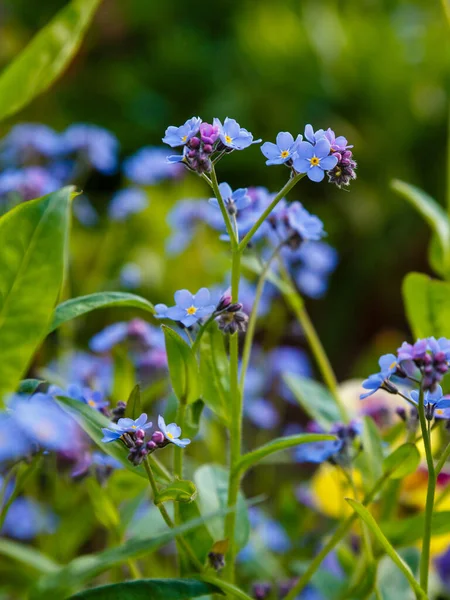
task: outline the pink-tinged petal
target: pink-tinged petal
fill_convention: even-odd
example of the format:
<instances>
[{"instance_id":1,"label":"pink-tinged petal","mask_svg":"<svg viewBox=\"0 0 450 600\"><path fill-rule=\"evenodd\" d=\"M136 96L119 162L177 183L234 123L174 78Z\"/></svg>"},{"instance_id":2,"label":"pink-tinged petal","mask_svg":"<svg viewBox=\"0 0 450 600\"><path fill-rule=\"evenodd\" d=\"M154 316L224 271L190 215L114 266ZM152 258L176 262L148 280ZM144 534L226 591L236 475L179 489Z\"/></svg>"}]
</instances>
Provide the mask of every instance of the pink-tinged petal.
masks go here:
<instances>
[{"instance_id":1,"label":"pink-tinged petal","mask_svg":"<svg viewBox=\"0 0 450 600\"><path fill-rule=\"evenodd\" d=\"M315 155L320 158L323 158L329 155L331 149L329 141L325 138L320 138L314 147L315 151Z\"/></svg>"},{"instance_id":2,"label":"pink-tinged petal","mask_svg":"<svg viewBox=\"0 0 450 600\"><path fill-rule=\"evenodd\" d=\"M175 301L177 306L186 309L192 306L194 298L192 294L187 290L186 289L182 289L182 290L177 291L174 296Z\"/></svg>"},{"instance_id":3,"label":"pink-tinged petal","mask_svg":"<svg viewBox=\"0 0 450 600\"><path fill-rule=\"evenodd\" d=\"M308 142L300 142L297 148L297 154L299 158L312 158L315 154L315 147L311 144Z\"/></svg>"},{"instance_id":4,"label":"pink-tinged petal","mask_svg":"<svg viewBox=\"0 0 450 600\"><path fill-rule=\"evenodd\" d=\"M296 158L293 163L294 169L299 173L305 173L309 170L311 165L309 160L305 158Z\"/></svg>"},{"instance_id":5,"label":"pink-tinged petal","mask_svg":"<svg viewBox=\"0 0 450 600\"><path fill-rule=\"evenodd\" d=\"M294 142L294 140L292 134L288 132L281 132L277 134L276 143L277 145L280 150L287 150L291 147Z\"/></svg>"},{"instance_id":6,"label":"pink-tinged petal","mask_svg":"<svg viewBox=\"0 0 450 600\"><path fill-rule=\"evenodd\" d=\"M338 161L337 157L332 155L326 157L321 159L320 164L321 167L325 170L329 170L333 169L336 165Z\"/></svg>"},{"instance_id":7,"label":"pink-tinged petal","mask_svg":"<svg viewBox=\"0 0 450 600\"><path fill-rule=\"evenodd\" d=\"M307 173L308 178L312 181L316 182L320 182L324 179L325 173L320 167L316 166L314 166L309 169Z\"/></svg>"},{"instance_id":8,"label":"pink-tinged petal","mask_svg":"<svg viewBox=\"0 0 450 600\"><path fill-rule=\"evenodd\" d=\"M208 289L206 288L202 288L195 294L194 299L194 303L196 307L202 307L208 305L210 302L210 293Z\"/></svg>"}]
</instances>

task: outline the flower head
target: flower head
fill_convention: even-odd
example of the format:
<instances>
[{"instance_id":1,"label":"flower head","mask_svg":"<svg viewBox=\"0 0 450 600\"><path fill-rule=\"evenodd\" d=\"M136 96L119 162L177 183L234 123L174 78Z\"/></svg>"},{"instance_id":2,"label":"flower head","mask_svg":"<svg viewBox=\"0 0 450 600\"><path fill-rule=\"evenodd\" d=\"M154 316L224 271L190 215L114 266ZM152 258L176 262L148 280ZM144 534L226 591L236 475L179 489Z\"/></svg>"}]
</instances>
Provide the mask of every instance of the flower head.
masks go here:
<instances>
[{"instance_id":1,"label":"flower head","mask_svg":"<svg viewBox=\"0 0 450 600\"><path fill-rule=\"evenodd\" d=\"M314 145L309 142L300 142L297 148L296 156L293 162L294 169L299 173L306 173L308 177L311 181L318 182L322 181L325 175L325 171L332 169L336 166L338 160L336 156L330 154L331 149L328 140L322 137Z\"/></svg>"},{"instance_id":2,"label":"flower head","mask_svg":"<svg viewBox=\"0 0 450 600\"><path fill-rule=\"evenodd\" d=\"M220 193L228 212L233 215L237 214L237 212L246 208L251 204L251 198L247 195L248 190L245 188L239 188L233 192L229 184L224 182L224 183L219 184ZM219 208L219 204L217 198L210 198L209 202L213 207Z\"/></svg>"},{"instance_id":3,"label":"flower head","mask_svg":"<svg viewBox=\"0 0 450 600\"><path fill-rule=\"evenodd\" d=\"M321 131L323 136L329 141L332 152L343 152L349 148L353 147L352 145L348 145L347 139L343 136L336 136L334 131L330 128L323 132L323 130L319 130L316 135L320 135Z\"/></svg>"},{"instance_id":4,"label":"flower head","mask_svg":"<svg viewBox=\"0 0 450 600\"><path fill-rule=\"evenodd\" d=\"M138 430L146 430L152 427L152 422L147 422L147 414L143 413L135 420L128 418L120 418L117 423L113 423L107 428L102 428L102 432L104 436L101 441L107 443L119 439L124 433L134 433Z\"/></svg>"},{"instance_id":5,"label":"flower head","mask_svg":"<svg viewBox=\"0 0 450 600\"><path fill-rule=\"evenodd\" d=\"M142 189L131 187L130 187L117 191L114 195L109 205L108 210L109 217L114 221L124 221L130 216L141 212L147 207L149 202L146 194Z\"/></svg>"},{"instance_id":6,"label":"flower head","mask_svg":"<svg viewBox=\"0 0 450 600\"><path fill-rule=\"evenodd\" d=\"M450 398L443 397L442 387L438 384L433 391L424 391L424 401L425 413L428 418L432 419L433 417L437 418L446 419L450 419ZM409 396L417 407L419 403L419 390L413 390Z\"/></svg>"},{"instance_id":7,"label":"flower head","mask_svg":"<svg viewBox=\"0 0 450 600\"><path fill-rule=\"evenodd\" d=\"M117 138L110 131L94 125L80 123L72 125L62 134L63 143L67 153L79 153L95 169L100 172L108 175L114 173L117 167L119 146Z\"/></svg>"},{"instance_id":8,"label":"flower head","mask_svg":"<svg viewBox=\"0 0 450 600\"><path fill-rule=\"evenodd\" d=\"M216 125L212 125L208 123L202 123L200 126L200 137L201 141L205 144L213 145L219 137L219 127Z\"/></svg>"},{"instance_id":9,"label":"flower head","mask_svg":"<svg viewBox=\"0 0 450 600\"><path fill-rule=\"evenodd\" d=\"M206 288L202 288L194 295L187 290L183 289L176 292L174 296L176 305L165 310L164 305L159 305L157 310L159 318L167 318L175 321L179 321L186 327L190 327L200 319L209 315L214 312L215 307L211 302L210 291Z\"/></svg>"},{"instance_id":10,"label":"flower head","mask_svg":"<svg viewBox=\"0 0 450 600\"><path fill-rule=\"evenodd\" d=\"M172 179L180 177L184 171L183 165L176 165L168 163L168 155L169 151L166 148L147 146L142 148L124 161L123 166L124 175L135 184L144 185L150 185L158 183L166 179Z\"/></svg>"},{"instance_id":11,"label":"flower head","mask_svg":"<svg viewBox=\"0 0 450 600\"><path fill-rule=\"evenodd\" d=\"M314 145L321 139L325 137L325 131L322 129L320 129L315 132L311 124L306 124L304 132L304 136L307 141L313 145Z\"/></svg>"},{"instance_id":12,"label":"flower head","mask_svg":"<svg viewBox=\"0 0 450 600\"><path fill-rule=\"evenodd\" d=\"M172 147L184 146L193 137L198 133L202 120L198 117L192 117L186 121L183 125L178 127L174 126L169 126L166 130L165 135L162 141Z\"/></svg>"},{"instance_id":13,"label":"flower head","mask_svg":"<svg viewBox=\"0 0 450 600\"><path fill-rule=\"evenodd\" d=\"M220 140L225 147L235 150L243 150L252 144L261 142L261 140L253 140L253 135L244 128L241 128L239 124L233 119L226 117L223 125L218 118L214 118L214 126L218 127Z\"/></svg>"},{"instance_id":14,"label":"flower head","mask_svg":"<svg viewBox=\"0 0 450 600\"><path fill-rule=\"evenodd\" d=\"M172 443L181 448L185 448L186 446L190 444L190 440L186 438L180 440L181 432L181 428L175 423L173 423L166 425L164 418L160 415L158 418L158 426L164 436L166 440Z\"/></svg>"},{"instance_id":15,"label":"flower head","mask_svg":"<svg viewBox=\"0 0 450 600\"><path fill-rule=\"evenodd\" d=\"M280 132L277 136L276 143L266 142L261 146L261 151L268 160L266 162L267 165L276 165L285 163L290 160L291 160L297 149L298 145L302 140L302 136L298 135L295 141L290 132Z\"/></svg>"}]
</instances>

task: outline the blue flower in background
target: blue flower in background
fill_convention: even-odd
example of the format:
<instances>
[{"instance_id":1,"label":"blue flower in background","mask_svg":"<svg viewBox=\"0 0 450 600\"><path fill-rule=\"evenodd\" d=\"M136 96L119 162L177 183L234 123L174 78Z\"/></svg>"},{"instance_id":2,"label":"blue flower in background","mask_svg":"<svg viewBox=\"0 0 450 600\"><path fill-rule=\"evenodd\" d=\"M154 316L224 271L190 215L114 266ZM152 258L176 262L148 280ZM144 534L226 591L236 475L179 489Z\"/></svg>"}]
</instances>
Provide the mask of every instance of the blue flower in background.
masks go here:
<instances>
[{"instance_id":1,"label":"blue flower in background","mask_svg":"<svg viewBox=\"0 0 450 600\"><path fill-rule=\"evenodd\" d=\"M268 160L266 161L266 165L277 165L285 163L292 158L296 151L299 143L302 141L302 136L298 135L295 141L293 137L289 132L281 132L277 135L276 144L269 142L265 142L261 147L261 151Z\"/></svg>"},{"instance_id":2,"label":"blue flower in background","mask_svg":"<svg viewBox=\"0 0 450 600\"><path fill-rule=\"evenodd\" d=\"M239 552L238 559L241 562L246 562L257 556L258 545L262 545L269 550L277 554L284 554L290 550L292 545L289 537L282 525L277 521L269 517L260 509L252 506L249 510L249 517L251 528L251 541Z\"/></svg>"},{"instance_id":3,"label":"blue flower in background","mask_svg":"<svg viewBox=\"0 0 450 600\"><path fill-rule=\"evenodd\" d=\"M108 210L109 217L114 221L123 221L130 216L141 212L147 208L149 201L146 193L142 189L129 187L118 191L113 196L109 205Z\"/></svg>"},{"instance_id":4,"label":"blue flower in background","mask_svg":"<svg viewBox=\"0 0 450 600\"><path fill-rule=\"evenodd\" d=\"M239 188L233 192L229 184L224 182L224 183L219 184L219 191L227 209L230 214L236 214L237 212L246 208L251 204L251 198L247 195L248 190L245 188ZM218 201L216 198L210 198L208 202L217 209L220 209Z\"/></svg>"},{"instance_id":5,"label":"blue flower in background","mask_svg":"<svg viewBox=\"0 0 450 600\"><path fill-rule=\"evenodd\" d=\"M319 464L326 461L333 456L339 453L343 446L343 441L339 439L331 441L313 442L299 445L294 452L295 459L301 463L305 462Z\"/></svg>"},{"instance_id":6,"label":"blue flower in background","mask_svg":"<svg viewBox=\"0 0 450 600\"><path fill-rule=\"evenodd\" d=\"M101 441L106 443L117 440L125 433L132 433L139 429L146 430L152 427L152 422L147 422L147 414L143 413L135 420L128 418L122 418L118 420L117 424L113 423L112 422L108 428L102 428L102 432L104 436Z\"/></svg>"},{"instance_id":7,"label":"blue flower in background","mask_svg":"<svg viewBox=\"0 0 450 600\"><path fill-rule=\"evenodd\" d=\"M97 224L99 220L98 214L88 199L85 195L81 195L76 197L72 203L74 213L79 222L83 225L87 227L91 227Z\"/></svg>"},{"instance_id":8,"label":"blue flower in background","mask_svg":"<svg viewBox=\"0 0 450 600\"><path fill-rule=\"evenodd\" d=\"M285 216L287 217L287 235L294 233L298 235L302 241L307 240L319 240L326 234L324 230L322 221L316 216L311 214L298 202L292 202L286 210ZM285 227L284 223L282 223L282 227Z\"/></svg>"},{"instance_id":9,"label":"blue flower in background","mask_svg":"<svg viewBox=\"0 0 450 600\"><path fill-rule=\"evenodd\" d=\"M199 132L200 125L203 121L198 117L192 117L185 122L184 125L178 127L174 126L169 126L166 130L165 135L162 141L172 147L176 147L185 145L193 137Z\"/></svg>"},{"instance_id":10,"label":"blue flower in background","mask_svg":"<svg viewBox=\"0 0 450 600\"><path fill-rule=\"evenodd\" d=\"M323 180L325 175L325 171L332 169L336 166L338 160L336 156L330 155L330 143L324 138L320 138L314 146L308 142L300 142L297 149L297 155L293 163L294 169L299 173L306 173L309 179L314 182L319 182Z\"/></svg>"},{"instance_id":11,"label":"blue flower in background","mask_svg":"<svg viewBox=\"0 0 450 600\"><path fill-rule=\"evenodd\" d=\"M302 294L314 299L319 299L324 296L328 288L328 279L320 273L315 272L305 268L300 268L294 276L296 282Z\"/></svg>"},{"instance_id":12,"label":"blue flower in background","mask_svg":"<svg viewBox=\"0 0 450 600\"><path fill-rule=\"evenodd\" d=\"M434 561L439 577L446 590L450 592L450 546L446 551L438 556Z\"/></svg>"},{"instance_id":13,"label":"blue flower in background","mask_svg":"<svg viewBox=\"0 0 450 600\"><path fill-rule=\"evenodd\" d=\"M122 268L120 272L120 283L123 288L132 290L136 289L140 287L142 283L142 271L139 265L135 263L126 263Z\"/></svg>"},{"instance_id":14,"label":"blue flower in background","mask_svg":"<svg viewBox=\"0 0 450 600\"><path fill-rule=\"evenodd\" d=\"M167 318L175 321L179 321L186 327L190 327L202 318L207 316L214 312L216 306L210 303L211 299L210 293L207 288L202 288L194 295L187 290L183 289L176 292L174 296L176 305L165 310L163 305L158 305L157 318Z\"/></svg>"},{"instance_id":15,"label":"blue flower in background","mask_svg":"<svg viewBox=\"0 0 450 600\"><path fill-rule=\"evenodd\" d=\"M0 174L0 196L4 196L15 193L18 194L20 200L25 201L40 197L55 191L61 187L62 182L54 177L47 169L37 166L31 166L18 169L7 169Z\"/></svg>"},{"instance_id":16,"label":"blue flower in background","mask_svg":"<svg viewBox=\"0 0 450 600\"><path fill-rule=\"evenodd\" d=\"M119 144L117 138L110 132L102 128L95 125L79 123L69 126L62 135L63 143L67 154L78 153L95 169L104 174L109 175L115 172L117 168L118 160Z\"/></svg>"},{"instance_id":17,"label":"blue flower in background","mask_svg":"<svg viewBox=\"0 0 450 600\"><path fill-rule=\"evenodd\" d=\"M78 400L99 411L109 406L109 402L101 391L96 391L86 387L82 387L78 385L74 384L70 384L67 389L67 396L74 399Z\"/></svg>"},{"instance_id":18,"label":"blue flower in background","mask_svg":"<svg viewBox=\"0 0 450 600\"><path fill-rule=\"evenodd\" d=\"M124 341L128 335L128 324L125 322L120 322L109 325L97 334L92 337L89 343L89 346L92 351L100 353L108 352L116 345Z\"/></svg>"},{"instance_id":19,"label":"blue flower in background","mask_svg":"<svg viewBox=\"0 0 450 600\"><path fill-rule=\"evenodd\" d=\"M63 144L61 136L48 126L38 123L23 123L17 125L12 128L7 136L1 141L0 148L0 158L6 162L17 164L25 164L41 156L54 158L59 155L63 149Z\"/></svg>"},{"instance_id":20,"label":"blue flower in background","mask_svg":"<svg viewBox=\"0 0 450 600\"><path fill-rule=\"evenodd\" d=\"M434 391L424 391L424 405L428 414L437 418L448 419L450 418L450 398L443 396L442 386L437 385ZM418 407L419 402L419 390L414 390L410 392L410 397Z\"/></svg>"},{"instance_id":21,"label":"blue flower in background","mask_svg":"<svg viewBox=\"0 0 450 600\"><path fill-rule=\"evenodd\" d=\"M107 356L96 356L92 354L81 352L71 352L65 354L57 361L52 361L47 367L50 373L62 380L60 384L67 386L70 382L75 382L80 385L100 390L107 396L111 392L113 381L113 367L112 360Z\"/></svg>"},{"instance_id":22,"label":"blue flower in background","mask_svg":"<svg viewBox=\"0 0 450 600\"><path fill-rule=\"evenodd\" d=\"M180 254L192 241L197 231L198 227L204 224L209 225L215 229L219 229L223 227L223 220L221 215L210 205L206 205L198 199L186 199L176 203L169 213L167 219L172 232L166 243L166 248L169 254L174 255Z\"/></svg>"},{"instance_id":23,"label":"blue flower in background","mask_svg":"<svg viewBox=\"0 0 450 600\"><path fill-rule=\"evenodd\" d=\"M236 120L226 117L223 126L219 119L214 118L213 125L219 128L219 136L223 145L234 150L243 150L252 144L261 142L263 140L253 140L253 135L245 129L240 127Z\"/></svg>"},{"instance_id":24,"label":"blue flower in background","mask_svg":"<svg viewBox=\"0 0 450 600\"><path fill-rule=\"evenodd\" d=\"M172 165L167 161L169 154L167 149L163 148L147 146L142 148L133 155L125 160L123 164L123 172L125 176L135 184L144 185L150 185L155 184L167 179L179 178L184 172L184 167Z\"/></svg>"},{"instance_id":25,"label":"blue flower in background","mask_svg":"<svg viewBox=\"0 0 450 600\"><path fill-rule=\"evenodd\" d=\"M165 439L179 447L184 448L190 444L190 440L186 438L180 439L181 433L181 428L175 423L173 423L166 425L164 418L160 415L158 418L158 426L165 438Z\"/></svg>"},{"instance_id":26,"label":"blue flower in background","mask_svg":"<svg viewBox=\"0 0 450 600\"><path fill-rule=\"evenodd\" d=\"M334 248L325 242L321 241L309 241L309 242L302 244L298 251L297 255L307 269L322 274L328 274L334 271L338 262L338 253Z\"/></svg>"},{"instance_id":27,"label":"blue flower in background","mask_svg":"<svg viewBox=\"0 0 450 600\"><path fill-rule=\"evenodd\" d=\"M30 440L24 433L19 426L14 420L11 414L0 412L0 463L7 461L13 461L26 456L33 450L33 446Z\"/></svg>"},{"instance_id":28,"label":"blue flower in background","mask_svg":"<svg viewBox=\"0 0 450 600\"><path fill-rule=\"evenodd\" d=\"M253 424L262 429L272 429L278 426L280 422L280 415L276 408L271 401L261 397L256 397L248 396L245 398L244 409L245 416L251 420Z\"/></svg>"},{"instance_id":29,"label":"blue flower in background","mask_svg":"<svg viewBox=\"0 0 450 600\"><path fill-rule=\"evenodd\" d=\"M1 529L1 534L23 541L30 541L38 535L45 534L50 534L55 532L58 520L55 514L42 506L32 498L20 497L13 501L9 508L2 528Z\"/></svg>"}]
</instances>

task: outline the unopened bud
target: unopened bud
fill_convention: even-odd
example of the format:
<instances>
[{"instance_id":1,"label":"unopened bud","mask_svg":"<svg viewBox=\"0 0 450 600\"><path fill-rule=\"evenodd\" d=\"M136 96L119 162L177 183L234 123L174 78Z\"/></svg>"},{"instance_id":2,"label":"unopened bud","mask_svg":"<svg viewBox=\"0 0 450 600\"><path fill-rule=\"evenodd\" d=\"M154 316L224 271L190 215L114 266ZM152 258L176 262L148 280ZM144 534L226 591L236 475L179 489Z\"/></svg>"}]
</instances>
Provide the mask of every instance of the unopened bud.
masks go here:
<instances>
[{"instance_id":1,"label":"unopened bud","mask_svg":"<svg viewBox=\"0 0 450 600\"><path fill-rule=\"evenodd\" d=\"M161 445L165 440L164 434L160 431L155 431L152 435L151 440L157 445Z\"/></svg>"}]
</instances>

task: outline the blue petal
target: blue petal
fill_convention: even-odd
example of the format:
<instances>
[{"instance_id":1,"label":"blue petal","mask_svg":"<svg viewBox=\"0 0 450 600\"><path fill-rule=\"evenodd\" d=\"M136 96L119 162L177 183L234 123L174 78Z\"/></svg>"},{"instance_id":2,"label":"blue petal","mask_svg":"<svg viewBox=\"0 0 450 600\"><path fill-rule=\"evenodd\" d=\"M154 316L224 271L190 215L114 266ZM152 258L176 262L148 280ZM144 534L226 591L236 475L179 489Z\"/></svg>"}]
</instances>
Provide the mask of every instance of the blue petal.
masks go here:
<instances>
[{"instance_id":1,"label":"blue petal","mask_svg":"<svg viewBox=\"0 0 450 600\"><path fill-rule=\"evenodd\" d=\"M223 200L228 200L232 195L232 190L229 184L225 182L219 184L219 189L221 196Z\"/></svg>"},{"instance_id":2,"label":"blue petal","mask_svg":"<svg viewBox=\"0 0 450 600\"><path fill-rule=\"evenodd\" d=\"M313 145L308 142L301 142L298 144L297 151L297 156L300 158L307 158L305 159L312 158L315 154L315 148Z\"/></svg>"},{"instance_id":3,"label":"blue petal","mask_svg":"<svg viewBox=\"0 0 450 600\"><path fill-rule=\"evenodd\" d=\"M294 169L299 173L306 173L310 168L310 161L306 158L296 158L293 163Z\"/></svg>"},{"instance_id":4,"label":"blue petal","mask_svg":"<svg viewBox=\"0 0 450 600\"><path fill-rule=\"evenodd\" d=\"M310 180L314 182L319 182L323 180L325 175L325 172L318 166L313 166L308 170L307 175Z\"/></svg>"},{"instance_id":5,"label":"blue petal","mask_svg":"<svg viewBox=\"0 0 450 600\"><path fill-rule=\"evenodd\" d=\"M193 305L194 301L194 297L187 289L183 289L176 292L174 296L175 302L177 306L186 309Z\"/></svg>"},{"instance_id":6,"label":"blue petal","mask_svg":"<svg viewBox=\"0 0 450 600\"><path fill-rule=\"evenodd\" d=\"M185 316L186 314L186 310L181 308L177 306L175 306L167 309L165 317L173 320L178 321L182 320Z\"/></svg>"},{"instance_id":7,"label":"blue petal","mask_svg":"<svg viewBox=\"0 0 450 600\"><path fill-rule=\"evenodd\" d=\"M315 150L315 155L320 158L322 158L327 157L330 153L331 148L329 143L327 139L326 138L322 138L317 141L317 142L314 148Z\"/></svg>"},{"instance_id":8,"label":"blue petal","mask_svg":"<svg viewBox=\"0 0 450 600\"><path fill-rule=\"evenodd\" d=\"M304 130L305 137L307 140L313 144L315 143L315 139L314 132L313 128L311 124L307 124L305 127L305 132Z\"/></svg>"},{"instance_id":9,"label":"blue petal","mask_svg":"<svg viewBox=\"0 0 450 600\"><path fill-rule=\"evenodd\" d=\"M325 170L329 170L333 169L336 165L338 161L337 157L333 155L331 155L321 159L321 167Z\"/></svg>"},{"instance_id":10,"label":"blue petal","mask_svg":"<svg viewBox=\"0 0 450 600\"><path fill-rule=\"evenodd\" d=\"M202 288L195 294L194 299L194 305L197 307L202 307L208 305L210 302L210 293L208 289L206 288Z\"/></svg>"},{"instance_id":11,"label":"blue petal","mask_svg":"<svg viewBox=\"0 0 450 600\"><path fill-rule=\"evenodd\" d=\"M276 143L279 149L283 151L285 150L289 150L292 145L294 141L292 134L288 132L281 132L277 134Z\"/></svg>"},{"instance_id":12,"label":"blue petal","mask_svg":"<svg viewBox=\"0 0 450 600\"><path fill-rule=\"evenodd\" d=\"M179 319L181 322L185 327L189 327L193 325L198 321L199 317L195 315L189 315Z\"/></svg>"},{"instance_id":13,"label":"blue petal","mask_svg":"<svg viewBox=\"0 0 450 600\"><path fill-rule=\"evenodd\" d=\"M261 147L261 151L266 158L270 159L274 159L280 157L280 151L277 145L273 143L269 142L265 142Z\"/></svg>"}]
</instances>

